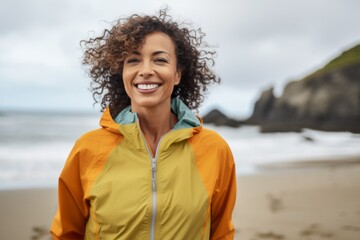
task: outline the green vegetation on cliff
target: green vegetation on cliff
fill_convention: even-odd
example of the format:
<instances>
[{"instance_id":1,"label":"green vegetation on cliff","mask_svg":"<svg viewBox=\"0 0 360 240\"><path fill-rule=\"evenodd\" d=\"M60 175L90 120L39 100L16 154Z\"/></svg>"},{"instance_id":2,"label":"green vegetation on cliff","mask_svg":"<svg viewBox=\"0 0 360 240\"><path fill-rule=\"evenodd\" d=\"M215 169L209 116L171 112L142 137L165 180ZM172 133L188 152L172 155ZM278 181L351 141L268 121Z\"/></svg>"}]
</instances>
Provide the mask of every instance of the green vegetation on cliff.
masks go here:
<instances>
[{"instance_id":1,"label":"green vegetation on cliff","mask_svg":"<svg viewBox=\"0 0 360 240\"><path fill-rule=\"evenodd\" d=\"M352 48L343 52L342 54L329 62L322 70L330 70L335 68L339 68L343 66L352 64L358 62L360 62L360 44Z\"/></svg>"},{"instance_id":2,"label":"green vegetation on cliff","mask_svg":"<svg viewBox=\"0 0 360 240\"><path fill-rule=\"evenodd\" d=\"M360 44L357 45L345 51L340 55L332 60L322 68L318 70L310 75L305 78L308 79L315 75L324 73L332 70L337 69L350 65L357 63L360 63Z\"/></svg>"}]
</instances>

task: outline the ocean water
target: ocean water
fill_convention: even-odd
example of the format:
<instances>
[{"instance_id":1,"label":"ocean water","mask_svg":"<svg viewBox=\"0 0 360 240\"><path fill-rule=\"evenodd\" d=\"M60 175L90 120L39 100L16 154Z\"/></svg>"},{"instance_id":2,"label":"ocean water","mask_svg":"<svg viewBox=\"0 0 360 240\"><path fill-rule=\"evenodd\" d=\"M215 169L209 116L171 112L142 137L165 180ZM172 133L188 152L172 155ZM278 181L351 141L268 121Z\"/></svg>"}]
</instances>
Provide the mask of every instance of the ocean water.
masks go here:
<instances>
[{"instance_id":1,"label":"ocean water","mask_svg":"<svg viewBox=\"0 0 360 240\"><path fill-rule=\"evenodd\" d=\"M47 113L17 112L5 112L0 115L0 189L52 186L56 186L58 177L68 155L76 139L86 132L99 127L99 121L101 114ZM264 163L277 162L287 162L303 160L310 160L360 156L360 134L353 134L345 132L325 132L306 130L302 133L271 133L263 134L259 133L258 128L248 126L235 129L226 127L216 127L208 124L206 127L214 129L227 141L233 153L236 165L237 174L250 174L257 171L257 165ZM305 139L310 138L314 141L309 141Z\"/></svg>"},{"instance_id":2,"label":"ocean water","mask_svg":"<svg viewBox=\"0 0 360 240\"><path fill-rule=\"evenodd\" d=\"M68 155L72 148L75 140L85 132L98 127L99 118L100 114L49 113L15 112L5 112L0 115L0 189L9 188L15 188L43 186L55 186L57 183L57 179Z\"/></svg>"}]
</instances>

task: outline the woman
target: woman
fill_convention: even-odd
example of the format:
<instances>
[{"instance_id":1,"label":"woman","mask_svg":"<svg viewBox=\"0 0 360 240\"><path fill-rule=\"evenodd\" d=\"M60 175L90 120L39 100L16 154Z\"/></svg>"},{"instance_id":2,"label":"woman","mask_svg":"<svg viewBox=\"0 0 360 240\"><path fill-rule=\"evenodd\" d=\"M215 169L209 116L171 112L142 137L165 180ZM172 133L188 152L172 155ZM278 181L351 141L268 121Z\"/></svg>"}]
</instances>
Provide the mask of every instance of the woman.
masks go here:
<instances>
[{"instance_id":1,"label":"woman","mask_svg":"<svg viewBox=\"0 0 360 240\"><path fill-rule=\"evenodd\" d=\"M227 144L218 134L202 127L202 122L190 109L196 110L203 99L203 94L208 84L220 81L207 65L212 62L212 52L197 49L202 45L203 33L182 28L167 15L166 11L160 11L159 17L134 15L126 19L119 20L110 31L105 30L103 35L85 42L84 64L90 65L90 74L93 80L94 98L102 95L101 104L104 111L100 124L102 128L85 134L76 143L59 178L59 207L51 228L51 234L56 239L233 239L234 230L231 218L236 192L235 166L231 152Z\"/></svg>"}]
</instances>

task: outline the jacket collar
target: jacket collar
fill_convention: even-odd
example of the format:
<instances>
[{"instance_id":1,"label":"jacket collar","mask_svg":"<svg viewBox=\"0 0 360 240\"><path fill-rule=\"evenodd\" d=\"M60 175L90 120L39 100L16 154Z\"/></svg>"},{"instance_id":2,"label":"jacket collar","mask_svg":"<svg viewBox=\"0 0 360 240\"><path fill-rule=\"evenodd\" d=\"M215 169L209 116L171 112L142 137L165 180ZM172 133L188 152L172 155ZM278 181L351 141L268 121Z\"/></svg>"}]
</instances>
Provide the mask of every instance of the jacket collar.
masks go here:
<instances>
[{"instance_id":1,"label":"jacket collar","mask_svg":"<svg viewBox=\"0 0 360 240\"><path fill-rule=\"evenodd\" d=\"M126 132L132 132L137 126L137 113L131 112L131 107L124 108L113 120L108 107L104 112L100 121L100 125L104 128L111 132L119 134L119 131L123 136L127 135ZM171 110L177 115L178 121L174 126L173 130L184 129L192 129L192 132L196 132L200 130L202 126L202 120L193 113L181 100L177 98L173 98L171 101Z\"/></svg>"}]
</instances>

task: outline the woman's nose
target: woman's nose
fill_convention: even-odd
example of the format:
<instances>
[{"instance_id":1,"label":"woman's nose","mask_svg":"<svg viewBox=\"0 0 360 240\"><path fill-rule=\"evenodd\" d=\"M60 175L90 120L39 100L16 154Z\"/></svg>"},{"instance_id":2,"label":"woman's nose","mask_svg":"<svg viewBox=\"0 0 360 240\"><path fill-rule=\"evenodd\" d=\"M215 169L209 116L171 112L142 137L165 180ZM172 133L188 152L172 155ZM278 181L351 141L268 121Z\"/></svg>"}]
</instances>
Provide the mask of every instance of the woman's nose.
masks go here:
<instances>
[{"instance_id":1,"label":"woman's nose","mask_svg":"<svg viewBox=\"0 0 360 240\"><path fill-rule=\"evenodd\" d=\"M151 64L146 62L143 62L143 63L139 72L140 76L144 77L145 78L146 78L153 75L154 72L153 71Z\"/></svg>"}]
</instances>

